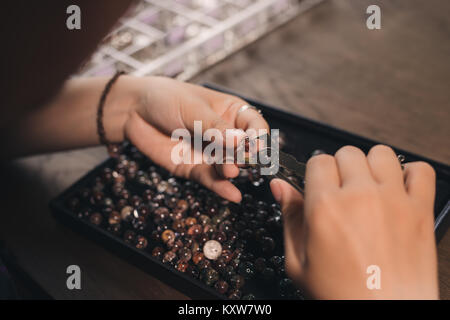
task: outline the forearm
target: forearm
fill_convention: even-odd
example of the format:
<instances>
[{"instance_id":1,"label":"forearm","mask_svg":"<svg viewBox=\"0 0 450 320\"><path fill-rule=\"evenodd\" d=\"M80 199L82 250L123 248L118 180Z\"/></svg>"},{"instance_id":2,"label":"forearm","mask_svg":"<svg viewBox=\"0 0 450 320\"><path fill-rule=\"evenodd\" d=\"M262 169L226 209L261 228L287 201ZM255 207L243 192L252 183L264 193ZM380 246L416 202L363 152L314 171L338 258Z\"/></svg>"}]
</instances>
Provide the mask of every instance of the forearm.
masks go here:
<instances>
[{"instance_id":1,"label":"forearm","mask_svg":"<svg viewBox=\"0 0 450 320\"><path fill-rule=\"evenodd\" d=\"M32 111L7 128L3 129L2 140L3 155L8 158L31 154L65 150L95 145L99 143L96 121L98 101L109 78L88 78L68 80L58 95L46 105ZM113 86L106 99L103 122L108 140L118 142L124 140L123 127L129 114L135 104L137 95L134 90L132 77L121 76Z\"/></svg>"}]
</instances>

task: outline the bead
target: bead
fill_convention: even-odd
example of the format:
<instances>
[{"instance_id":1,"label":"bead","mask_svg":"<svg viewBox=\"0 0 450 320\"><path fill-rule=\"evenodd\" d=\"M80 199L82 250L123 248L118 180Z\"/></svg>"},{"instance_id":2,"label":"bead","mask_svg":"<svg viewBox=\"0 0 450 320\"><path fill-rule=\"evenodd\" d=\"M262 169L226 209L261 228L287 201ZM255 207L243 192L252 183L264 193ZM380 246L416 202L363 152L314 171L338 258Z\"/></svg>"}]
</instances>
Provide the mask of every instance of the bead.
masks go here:
<instances>
[{"instance_id":1,"label":"bead","mask_svg":"<svg viewBox=\"0 0 450 320\"><path fill-rule=\"evenodd\" d=\"M134 243L134 242L136 238L136 234L135 232L131 230L127 230L126 232L125 230L124 237L124 241L128 243Z\"/></svg>"},{"instance_id":2,"label":"bead","mask_svg":"<svg viewBox=\"0 0 450 320\"><path fill-rule=\"evenodd\" d=\"M193 226L197 224L197 219L193 217L187 217L184 222L187 227L189 227Z\"/></svg>"},{"instance_id":3,"label":"bead","mask_svg":"<svg viewBox=\"0 0 450 320\"><path fill-rule=\"evenodd\" d=\"M112 233L118 236L118 234L119 236L122 230L122 228L121 224L114 224L116 225L112 225L108 226L107 230Z\"/></svg>"},{"instance_id":4,"label":"bead","mask_svg":"<svg viewBox=\"0 0 450 320\"><path fill-rule=\"evenodd\" d=\"M216 270L220 272L225 269L225 268L227 265L225 261L222 257L220 257L214 261L214 265Z\"/></svg>"},{"instance_id":5,"label":"bead","mask_svg":"<svg viewBox=\"0 0 450 320\"><path fill-rule=\"evenodd\" d=\"M275 273L274 269L270 268L271 267L266 267L261 273L262 276L264 280L270 281L275 279Z\"/></svg>"},{"instance_id":6,"label":"bead","mask_svg":"<svg viewBox=\"0 0 450 320\"><path fill-rule=\"evenodd\" d=\"M222 247L220 243L218 241L214 240L210 240L205 243L203 248L203 252L206 258L213 260L217 259L222 253Z\"/></svg>"},{"instance_id":7,"label":"bead","mask_svg":"<svg viewBox=\"0 0 450 320\"><path fill-rule=\"evenodd\" d=\"M164 249L160 247L156 246L158 247L155 247L152 251L152 256L158 258L158 259L162 258L164 251Z\"/></svg>"},{"instance_id":8,"label":"bead","mask_svg":"<svg viewBox=\"0 0 450 320\"><path fill-rule=\"evenodd\" d=\"M245 283L245 280L243 276L239 275L233 275L230 280L230 282L233 288L235 289L239 289L243 287Z\"/></svg>"},{"instance_id":9,"label":"bead","mask_svg":"<svg viewBox=\"0 0 450 320\"><path fill-rule=\"evenodd\" d=\"M281 296L282 297L286 297L290 295L295 292L295 287L291 279L287 278L285 278L280 281L278 286L279 288L279 292Z\"/></svg>"},{"instance_id":10,"label":"bead","mask_svg":"<svg viewBox=\"0 0 450 320\"><path fill-rule=\"evenodd\" d=\"M242 297L242 300L255 300L256 298L254 294L249 293L249 294L246 295Z\"/></svg>"},{"instance_id":11,"label":"bead","mask_svg":"<svg viewBox=\"0 0 450 320\"><path fill-rule=\"evenodd\" d=\"M282 258L279 256L272 256L269 260L269 261L275 269L282 267L284 262Z\"/></svg>"},{"instance_id":12,"label":"bead","mask_svg":"<svg viewBox=\"0 0 450 320\"><path fill-rule=\"evenodd\" d=\"M181 272L185 273L189 265L187 261L181 260L177 263L176 269Z\"/></svg>"},{"instance_id":13,"label":"bead","mask_svg":"<svg viewBox=\"0 0 450 320\"><path fill-rule=\"evenodd\" d=\"M224 249L223 251L222 249L222 254L221 256L227 264L231 261L233 256L232 252L228 249Z\"/></svg>"},{"instance_id":14,"label":"bead","mask_svg":"<svg viewBox=\"0 0 450 320\"><path fill-rule=\"evenodd\" d=\"M108 223L111 225L115 225L120 223L121 221L121 215L116 211L112 211L109 215L108 219Z\"/></svg>"},{"instance_id":15,"label":"bead","mask_svg":"<svg viewBox=\"0 0 450 320\"><path fill-rule=\"evenodd\" d=\"M162 241L167 244L168 243L174 243L175 239L175 234L172 230L168 229L162 233L161 238Z\"/></svg>"},{"instance_id":16,"label":"bead","mask_svg":"<svg viewBox=\"0 0 450 320\"><path fill-rule=\"evenodd\" d=\"M228 290L229 286L227 282L223 280L220 280L216 282L214 286L217 291L221 294L225 294Z\"/></svg>"},{"instance_id":17,"label":"bead","mask_svg":"<svg viewBox=\"0 0 450 320\"><path fill-rule=\"evenodd\" d=\"M185 212L188 210L189 206L186 200L181 199L179 200L178 200L176 208L182 212L184 213Z\"/></svg>"},{"instance_id":18,"label":"bead","mask_svg":"<svg viewBox=\"0 0 450 320\"><path fill-rule=\"evenodd\" d=\"M256 259L254 265L255 263L255 270L260 273L266 268L266 259L262 257L260 257Z\"/></svg>"},{"instance_id":19,"label":"bead","mask_svg":"<svg viewBox=\"0 0 450 320\"><path fill-rule=\"evenodd\" d=\"M217 271L211 268L206 268L201 272L201 276L202 280L206 285L211 286L215 284L219 279L219 275Z\"/></svg>"},{"instance_id":20,"label":"bead","mask_svg":"<svg viewBox=\"0 0 450 320\"><path fill-rule=\"evenodd\" d=\"M227 265L224 269L220 271L222 276L224 279L229 281L235 274L236 276L235 268L232 268L234 267Z\"/></svg>"},{"instance_id":21,"label":"bead","mask_svg":"<svg viewBox=\"0 0 450 320\"><path fill-rule=\"evenodd\" d=\"M234 290L231 292L230 293L228 297L231 300L240 300L242 295L241 291L239 290Z\"/></svg>"},{"instance_id":22,"label":"bead","mask_svg":"<svg viewBox=\"0 0 450 320\"><path fill-rule=\"evenodd\" d=\"M210 260L205 259L201 260L198 264L198 266L200 270L210 268L211 266L212 265Z\"/></svg>"},{"instance_id":23,"label":"bead","mask_svg":"<svg viewBox=\"0 0 450 320\"><path fill-rule=\"evenodd\" d=\"M184 231L185 226L185 222L182 220L175 220L172 225L173 230L177 231L178 232Z\"/></svg>"},{"instance_id":24,"label":"bead","mask_svg":"<svg viewBox=\"0 0 450 320\"><path fill-rule=\"evenodd\" d=\"M273 239L274 238L268 237L263 237L262 241L261 242L261 246L264 253L272 253L275 248L275 243Z\"/></svg>"},{"instance_id":25,"label":"bead","mask_svg":"<svg viewBox=\"0 0 450 320\"><path fill-rule=\"evenodd\" d=\"M147 239L143 236L138 236L137 239L136 244L136 248L139 249L145 249L147 247L148 243Z\"/></svg>"},{"instance_id":26,"label":"bead","mask_svg":"<svg viewBox=\"0 0 450 320\"><path fill-rule=\"evenodd\" d=\"M181 248L178 252L179 259L184 261L188 261L191 260L192 256L191 250L187 248Z\"/></svg>"},{"instance_id":27,"label":"bead","mask_svg":"<svg viewBox=\"0 0 450 320\"><path fill-rule=\"evenodd\" d=\"M177 257L176 253L172 251L169 251L165 253L162 260L163 263L171 263L175 262L175 261Z\"/></svg>"},{"instance_id":28,"label":"bead","mask_svg":"<svg viewBox=\"0 0 450 320\"><path fill-rule=\"evenodd\" d=\"M129 221L131 219L133 211L133 208L130 206L126 206L122 208L121 213L121 218L126 221Z\"/></svg>"},{"instance_id":29,"label":"bead","mask_svg":"<svg viewBox=\"0 0 450 320\"><path fill-rule=\"evenodd\" d=\"M197 252L193 255L192 259L195 265L199 264L199 263L205 259L204 254L201 252Z\"/></svg>"},{"instance_id":30,"label":"bead","mask_svg":"<svg viewBox=\"0 0 450 320\"><path fill-rule=\"evenodd\" d=\"M202 233L203 228L200 225L196 224L194 225L193 225L189 228L187 233L189 234L187 235L198 236Z\"/></svg>"},{"instance_id":31,"label":"bead","mask_svg":"<svg viewBox=\"0 0 450 320\"><path fill-rule=\"evenodd\" d=\"M239 274L243 276L246 279L250 279L254 277L255 273L255 268L252 262L244 262L240 264L238 270Z\"/></svg>"},{"instance_id":32,"label":"bead","mask_svg":"<svg viewBox=\"0 0 450 320\"><path fill-rule=\"evenodd\" d=\"M198 278L200 273L199 272L197 268L191 265L188 265L186 272L186 273L190 275L194 278Z\"/></svg>"},{"instance_id":33,"label":"bead","mask_svg":"<svg viewBox=\"0 0 450 320\"><path fill-rule=\"evenodd\" d=\"M140 216L136 218L132 218L131 223L132 227L137 230L139 231L143 231L146 227L146 221L144 217L142 216Z\"/></svg>"},{"instance_id":34,"label":"bead","mask_svg":"<svg viewBox=\"0 0 450 320\"><path fill-rule=\"evenodd\" d=\"M225 242L227 239L226 234L223 232L219 231L214 234L213 239L221 243Z\"/></svg>"},{"instance_id":35,"label":"bead","mask_svg":"<svg viewBox=\"0 0 450 320\"><path fill-rule=\"evenodd\" d=\"M198 218L200 223L204 226L208 224L210 224L211 220L209 216L203 214L198 217L200 218Z\"/></svg>"},{"instance_id":36,"label":"bead","mask_svg":"<svg viewBox=\"0 0 450 320\"><path fill-rule=\"evenodd\" d=\"M89 219L91 223L98 226L102 223L103 219L102 215L100 213L96 212L92 214Z\"/></svg>"}]
</instances>

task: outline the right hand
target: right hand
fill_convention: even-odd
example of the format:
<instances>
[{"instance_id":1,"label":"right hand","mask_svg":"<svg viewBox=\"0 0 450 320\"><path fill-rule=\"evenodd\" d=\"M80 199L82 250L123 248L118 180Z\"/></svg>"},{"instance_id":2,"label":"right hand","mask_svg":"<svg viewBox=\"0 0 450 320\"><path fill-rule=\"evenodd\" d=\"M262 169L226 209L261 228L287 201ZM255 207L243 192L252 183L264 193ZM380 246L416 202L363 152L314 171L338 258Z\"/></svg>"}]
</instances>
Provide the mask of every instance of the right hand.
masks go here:
<instances>
[{"instance_id":1,"label":"right hand","mask_svg":"<svg viewBox=\"0 0 450 320\"><path fill-rule=\"evenodd\" d=\"M359 149L347 146L340 149L334 156L322 155L312 157L307 164L305 183L305 199L286 182L276 179L271 182L271 188L275 197L281 204L284 217L285 232L286 270L291 277L306 287L315 298L324 299L439 299L436 246L434 235L433 207L435 192L435 173L431 166L422 162L407 163L403 172L393 149L385 146L374 146L367 156ZM369 276L366 269L373 264L380 268L381 289L369 290L366 283Z\"/></svg>"}]
</instances>

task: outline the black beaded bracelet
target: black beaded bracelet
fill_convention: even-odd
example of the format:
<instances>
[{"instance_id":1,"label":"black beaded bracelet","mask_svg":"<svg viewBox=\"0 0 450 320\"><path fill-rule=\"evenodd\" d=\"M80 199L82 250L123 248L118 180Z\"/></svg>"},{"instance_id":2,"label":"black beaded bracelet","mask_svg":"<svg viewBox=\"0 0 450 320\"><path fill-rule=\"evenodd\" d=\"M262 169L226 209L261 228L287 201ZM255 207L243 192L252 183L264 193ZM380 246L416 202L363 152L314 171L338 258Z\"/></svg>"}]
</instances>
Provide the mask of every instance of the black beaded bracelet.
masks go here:
<instances>
[{"instance_id":1,"label":"black beaded bracelet","mask_svg":"<svg viewBox=\"0 0 450 320\"><path fill-rule=\"evenodd\" d=\"M112 157L116 157L120 154L121 148L121 143L112 143L106 138L106 134L103 123L103 115L104 107L107 96L111 89L113 85L119 77L125 73L124 71L117 71L113 77L108 81L101 95L98 106L97 111L97 131L99 138L101 144L106 146L109 154Z\"/></svg>"}]
</instances>

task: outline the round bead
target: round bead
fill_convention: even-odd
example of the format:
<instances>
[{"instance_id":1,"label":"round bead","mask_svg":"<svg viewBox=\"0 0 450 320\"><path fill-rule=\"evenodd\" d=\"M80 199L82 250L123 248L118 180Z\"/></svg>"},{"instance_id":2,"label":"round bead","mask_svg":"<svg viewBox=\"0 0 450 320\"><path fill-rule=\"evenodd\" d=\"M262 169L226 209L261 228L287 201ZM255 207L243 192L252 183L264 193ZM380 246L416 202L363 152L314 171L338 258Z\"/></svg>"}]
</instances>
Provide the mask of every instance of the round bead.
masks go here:
<instances>
[{"instance_id":1,"label":"round bead","mask_svg":"<svg viewBox=\"0 0 450 320\"><path fill-rule=\"evenodd\" d=\"M244 262L240 264L239 267L238 271L240 275L241 275L246 279L250 279L254 277L255 273L255 268L252 262Z\"/></svg>"},{"instance_id":2,"label":"round bead","mask_svg":"<svg viewBox=\"0 0 450 320\"><path fill-rule=\"evenodd\" d=\"M139 249L145 249L147 247L148 243L147 239L143 236L138 236L137 239L136 244L136 248Z\"/></svg>"},{"instance_id":3,"label":"round bead","mask_svg":"<svg viewBox=\"0 0 450 320\"><path fill-rule=\"evenodd\" d=\"M228 290L229 286L227 282L223 280L221 280L216 282L214 288L221 294L225 294Z\"/></svg>"},{"instance_id":4,"label":"round bead","mask_svg":"<svg viewBox=\"0 0 450 320\"><path fill-rule=\"evenodd\" d=\"M97 212L91 215L89 219L92 224L99 226L102 222L103 218L101 214Z\"/></svg>"},{"instance_id":5,"label":"round bead","mask_svg":"<svg viewBox=\"0 0 450 320\"><path fill-rule=\"evenodd\" d=\"M111 225L116 225L120 223L121 221L121 216L118 211L113 211L109 214L108 223Z\"/></svg>"},{"instance_id":6,"label":"round bead","mask_svg":"<svg viewBox=\"0 0 450 320\"><path fill-rule=\"evenodd\" d=\"M181 248L178 252L179 259L183 261L188 261L192 258L192 254L190 249L186 248Z\"/></svg>"},{"instance_id":7,"label":"round bead","mask_svg":"<svg viewBox=\"0 0 450 320\"><path fill-rule=\"evenodd\" d=\"M203 248L203 252L206 258L211 259L209 260L214 260L221 256L222 252L222 247L220 243L218 241L214 240L210 240L205 243Z\"/></svg>"},{"instance_id":8,"label":"round bead","mask_svg":"<svg viewBox=\"0 0 450 320\"><path fill-rule=\"evenodd\" d=\"M195 265L199 264L199 263L205 259L204 254L201 252L197 252L193 255L192 259Z\"/></svg>"},{"instance_id":9,"label":"round bead","mask_svg":"<svg viewBox=\"0 0 450 320\"><path fill-rule=\"evenodd\" d=\"M239 290L234 290L229 294L228 298L231 300L240 300L242 295L241 291Z\"/></svg>"},{"instance_id":10,"label":"round bead","mask_svg":"<svg viewBox=\"0 0 450 320\"><path fill-rule=\"evenodd\" d=\"M163 256L164 250L163 248L159 247L155 247L152 251L152 256L157 258L159 259Z\"/></svg>"},{"instance_id":11,"label":"round bead","mask_svg":"<svg viewBox=\"0 0 450 320\"><path fill-rule=\"evenodd\" d=\"M175 234L172 230L168 229L162 233L161 238L162 241L167 244L168 243L173 243L175 239Z\"/></svg>"},{"instance_id":12,"label":"round bead","mask_svg":"<svg viewBox=\"0 0 450 320\"><path fill-rule=\"evenodd\" d=\"M130 206L126 206L121 209L121 218L126 221L127 221L132 218L133 208Z\"/></svg>"},{"instance_id":13,"label":"round bead","mask_svg":"<svg viewBox=\"0 0 450 320\"><path fill-rule=\"evenodd\" d=\"M245 283L245 278L240 275L233 275L230 280L230 282L233 288L238 289L242 288L243 287Z\"/></svg>"}]
</instances>

